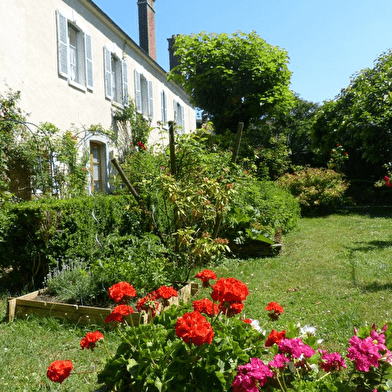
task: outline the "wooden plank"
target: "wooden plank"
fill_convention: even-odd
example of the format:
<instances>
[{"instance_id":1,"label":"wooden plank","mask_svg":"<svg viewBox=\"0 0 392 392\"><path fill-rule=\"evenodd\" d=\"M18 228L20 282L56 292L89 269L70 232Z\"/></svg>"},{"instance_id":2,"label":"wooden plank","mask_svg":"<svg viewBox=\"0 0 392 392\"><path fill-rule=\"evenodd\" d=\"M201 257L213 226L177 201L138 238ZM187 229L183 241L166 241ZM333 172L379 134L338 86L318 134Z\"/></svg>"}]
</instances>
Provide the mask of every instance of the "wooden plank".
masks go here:
<instances>
[{"instance_id":1,"label":"wooden plank","mask_svg":"<svg viewBox=\"0 0 392 392\"><path fill-rule=\"evenodd\" d=\"M6 309L8 316L8 320L9 322L13 321L15 317L16 303L16 298L11 298L7 300L7 311Z\"/></svg>"}]
</instances>

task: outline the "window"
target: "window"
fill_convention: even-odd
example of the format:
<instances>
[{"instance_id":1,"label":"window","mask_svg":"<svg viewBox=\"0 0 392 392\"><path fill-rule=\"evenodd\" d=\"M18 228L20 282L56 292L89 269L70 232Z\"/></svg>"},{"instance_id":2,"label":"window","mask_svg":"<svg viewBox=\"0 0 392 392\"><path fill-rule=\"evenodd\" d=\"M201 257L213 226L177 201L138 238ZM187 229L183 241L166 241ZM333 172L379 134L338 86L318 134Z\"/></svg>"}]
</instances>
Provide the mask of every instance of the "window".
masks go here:
<instances>
[{"instance_id":1,"label":"window","mask_svg":"<svg viewBox=\"0 0 392 392\"><path fill-rule=\"evenodd\" d=\"M181 127L182 129L181 133L183 133L185 128L184 111L184 107L178 102L174 101L174 122L175 122L177 126Z\"/></svg>"},{"instance_id":2,"label":"window","mask_svg":"<svg viewBox=\"0 0 392 392\"><path fill-rule=\"evenodd\" d=\"M57 10L57 24L58 46L58 71L60 75L66 78L70 81L93 90L93 72L92 49L92 43L91 36L78 27L77 23L69 21L69 20Z\"/></svg>"},{"instance_id":3,"label":"window","mask_svg":"<svg viewBox=\"0 0 392 392\"><path fill-rule=\"evenodd\" d=\"M104 47L104 58L105 80L105 94L106 98L110 99L122 104L127 105L128 103L128 69L126 61L121 59L113 53L106 47Z\"/></svg>"},{"instance_id":4,"label":"window","mask_svg":"<svg viewBox=\"0 0 392 392\"><path fill-rule=\"evenodd\" d=\"M167 123L167 94L164 92L166 91L161 91L161 121L163 124Z\"/></svg>"},{"instance_id":5,"label":"window","mask_svg":"<svg viewBox=\"0 0 392 392\"><path fill-rule=\"evenodd\" d=\"M103 188L102 174L103 170L103 157L104 153L103 149L103 145L99 144L95 142L90 142L90 165L92 189L94 191L101 191Z\"/></svg>"},{"instance_id":6,"label":"window","mask_svg":"<svg viewBox=\"0 0 392 392\"><path fill-rule=\"evenodd\" d=\"M139 112L143 113L142 114L151 118L153 117L153 86L152 81L147 80L144 75L135 70L134 72L135 80L135 96L136 106Z\"/></svg>"}]
</instances>

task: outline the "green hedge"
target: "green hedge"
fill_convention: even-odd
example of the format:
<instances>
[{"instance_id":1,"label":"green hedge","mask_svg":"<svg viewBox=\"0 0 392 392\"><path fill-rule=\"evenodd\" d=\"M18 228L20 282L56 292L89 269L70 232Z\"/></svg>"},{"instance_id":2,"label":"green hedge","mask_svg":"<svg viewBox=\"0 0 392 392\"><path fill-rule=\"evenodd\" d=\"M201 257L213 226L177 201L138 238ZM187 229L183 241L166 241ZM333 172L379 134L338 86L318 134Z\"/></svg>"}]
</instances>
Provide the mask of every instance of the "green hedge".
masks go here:
<instances>
[{"instance_id":1,"label":"green hedge","mask_svg":"<svg viewBox=\"0 0 392 392\"><path fill-rule=\"evenodd\" d=\"M57 261L69 259L80 259L89 264L92 260L96 260L104 251L106 240L110 234L126 235L130 234L141 235L144 229L139 210L132 199L127 196L102 196L86 197L64 200L43 200L4 205L0 215L0 269L13 269L9 277L9 289L34 288L41 287L50 265L55 265Z\"/></svg>"}]
</instances>

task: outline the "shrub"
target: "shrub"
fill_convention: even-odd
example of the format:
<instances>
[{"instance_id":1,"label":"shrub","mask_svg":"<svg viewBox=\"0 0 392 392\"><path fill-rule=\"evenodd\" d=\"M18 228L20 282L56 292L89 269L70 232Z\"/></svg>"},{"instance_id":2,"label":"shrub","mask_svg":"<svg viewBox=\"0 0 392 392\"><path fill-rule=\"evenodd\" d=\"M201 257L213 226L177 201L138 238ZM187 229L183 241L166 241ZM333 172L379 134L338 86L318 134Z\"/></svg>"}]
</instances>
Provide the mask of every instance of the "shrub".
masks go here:
<instances>
[{"instance_id":1,"label":"shrub","mask_svg":"<svg viewBox=\"0 0 392 392\"><path fill-rule=\"evenodd\" d=\"M292 174L287 173L278 180L278 182L282 188L287 189L297 198L301 206L302 212L306 214L317 212L318 213L331 213L337 206L343 202L345 192L348 186L342 175L330 169L316 168L304 168Z\"/></svg>"}]
</instances>

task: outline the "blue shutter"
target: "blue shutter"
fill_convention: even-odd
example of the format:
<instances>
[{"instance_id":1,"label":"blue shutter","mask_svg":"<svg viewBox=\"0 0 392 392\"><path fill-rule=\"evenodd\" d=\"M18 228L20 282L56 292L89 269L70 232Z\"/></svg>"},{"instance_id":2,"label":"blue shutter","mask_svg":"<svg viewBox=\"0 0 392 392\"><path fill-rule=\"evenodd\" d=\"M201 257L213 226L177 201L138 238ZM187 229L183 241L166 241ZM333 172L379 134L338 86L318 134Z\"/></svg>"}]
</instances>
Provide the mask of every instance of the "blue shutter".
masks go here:
<instances>
[{"instance_id":1,"label":"blue shutter","mask_svg":"<svg viewBox=\"0 0 392 392\"><path fill-rule=\"evenodd\" d=\"M112 80L111 59L111 53L105 46L104 48L104 60L105 80L105 94L106 98L111 99L113 98L112 93L113 89L112 88Z\"/></svg>"},{"instance_id":2,"label":"blue shutter","mask_svg":"<svg viewBox=\"0 0 392 392\"><path fill-rule=\"evenodd\" d=\"M85 50L86 72L86 86L91 90L92 90L94 86L93 79L93 67L92 46L92 40L91 35L85 33Z\"/></svg>"},{"instance_id":3,"label":"blue shutter","mask_svg":"<svg viewBox=\"0 0 392 392\"><path fill-rule=\"evenodd\" d=\"M68 78L68 23L66 18L58 11L56 11L57 17L57 26L58 48L58 71L61 76Z\"/></svg>"},{"instance_id":4,"label":"blue shutter","mask_svg":"<svg viewBox=\"0 0 392 392\"><path fill-rule=\"evenodd\" d=\"M128 68L127 64L125 60L122 60L122 102L125 106L129 105L129 99L128 94L129 96L128 87Z\"/></svg>"}]
</instances>

